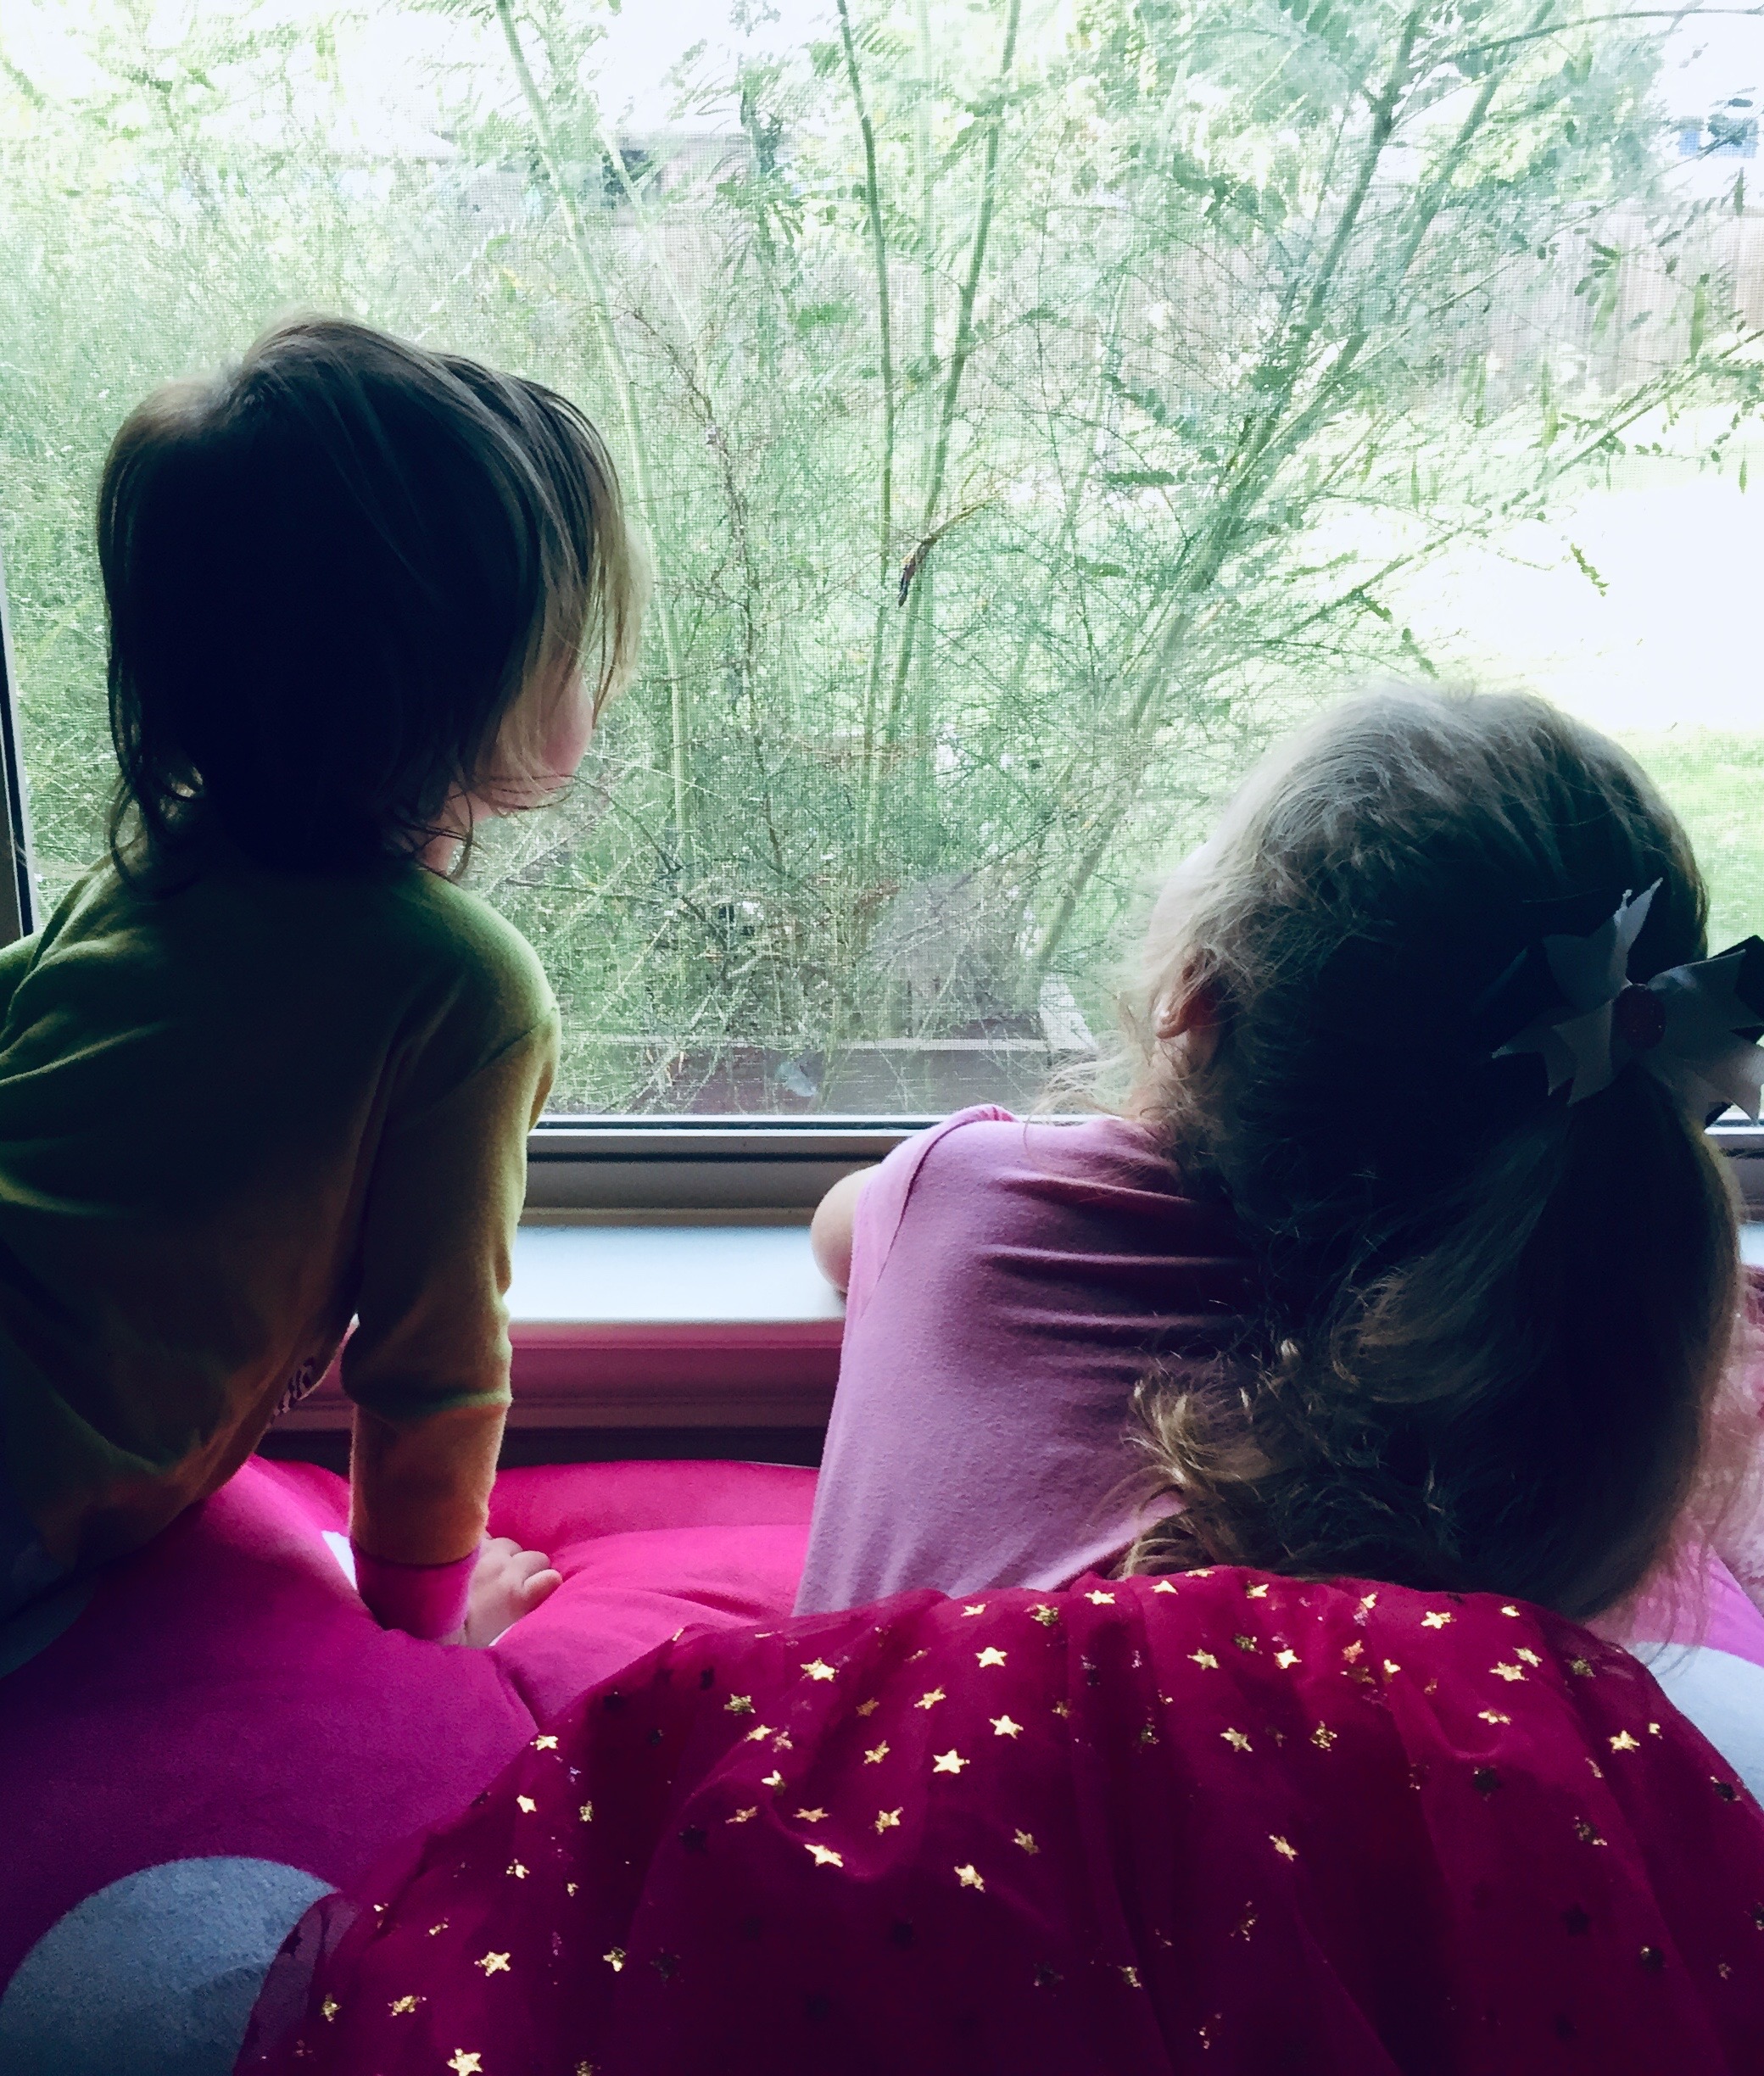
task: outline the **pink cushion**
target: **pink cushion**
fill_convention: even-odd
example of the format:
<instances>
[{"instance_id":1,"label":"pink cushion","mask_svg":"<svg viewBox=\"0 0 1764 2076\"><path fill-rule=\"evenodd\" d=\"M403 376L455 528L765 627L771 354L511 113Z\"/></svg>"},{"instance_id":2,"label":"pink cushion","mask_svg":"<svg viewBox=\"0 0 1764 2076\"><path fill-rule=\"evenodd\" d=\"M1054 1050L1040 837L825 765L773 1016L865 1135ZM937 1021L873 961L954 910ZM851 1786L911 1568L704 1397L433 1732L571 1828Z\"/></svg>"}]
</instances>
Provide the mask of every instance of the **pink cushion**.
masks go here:
<instances>
[{"instance_id":1,"label":"pink cushion","mask_svg":"<svg viewBox=\"0 0 1764 2076\"><path fill-rule=\"evenodd\" d=\"M256 1460L147 1549L0 1634L0 2068L129 2068L134 2076L226 2076L270 1954L315 1895L356 1878L388 1844L460 1811L568 1698L684 1628L780 1623L792 1605L814 1493L811 1470L730 1463L630 1463L514 1470L498 1480L491 1530L550 1552L566 1579L553 1599L488 1652L454 1649L379 1629L344 1577L347 1493L343 1480L313 1466ZM1764 1773L1730 1745L1764 1716L1744 1682L1764 1680L1764 1621L1719 1567L1699 1590L1648 1604L1631 1634L1705 1646L1681 1653L1689 1683L1667 1688L1743 1772Z\"/></svg>"},{"instance_id":2,"label":"pink cushion","mask_svg":"<svg viewBox=\"0 0 1764 2076\"><path fill-rule=\"evenodd\" d=\"M567 1579L551 1601L488 1651L453 1649L379 1628L345 1577L347 1486L316 1466L252 1459L226 1487L130 1560L0 1632L0 2068L29 2051L51 2004L108 1967L111 1945L134 1948L151 1925L173 1962L204 1923L234 1908L242 2003L195 1984L182 2023L218 2034L187 2066L223 2072L254 1987L250 1979L313 1894L354 1878L391 1841L468 1803L551 1712L579 1691L684 1627L745 1626L787 1615L796 1588L815 1480L810 1470L728 1463L622 1463L513 1470L498 1481L491 1528L550 1553Z\"/></svg>"}]
</instances>

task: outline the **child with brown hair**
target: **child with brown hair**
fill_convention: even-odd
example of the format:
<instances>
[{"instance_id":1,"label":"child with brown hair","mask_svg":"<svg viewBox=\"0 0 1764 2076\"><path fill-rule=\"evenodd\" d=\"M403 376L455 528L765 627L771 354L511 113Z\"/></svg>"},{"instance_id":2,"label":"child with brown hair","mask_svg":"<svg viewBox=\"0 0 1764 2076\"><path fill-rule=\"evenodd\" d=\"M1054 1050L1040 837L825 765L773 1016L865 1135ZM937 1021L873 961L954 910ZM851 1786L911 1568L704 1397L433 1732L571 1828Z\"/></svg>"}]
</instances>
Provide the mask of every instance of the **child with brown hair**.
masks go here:
<instances>
[{"instance_id":1,"label":"child with brown hair","mask_svg":"<svg viewBox=\"0 0 1764 2076\"><path fill-rule=\"evenodd\" d=\"M1627 1595L1659 1562L1705 1470L1727 1466L1720 1390L1739 1309L1735 1213L1703 1124L1728 1101L1757 1113L1764 946L1705 960L1706 893L1681 827L1620 749L1537 699L1392 690L1341 704L1267 758L1158 902L1132 1010L1140 1070L1125 1114L1061 1124L967 1112L835 1188L815 1219L818 1256L849 1294L845 1350L798 1609L851 1607L905 1587L1060 1586L1087 1569L1185 1570L1220 1561L1311 1577L1352 1573L1419 1588L1511 1593L1583 1620ZM1149 1449L1157 1493L1129 1475Z\"/></svg>"},{"instance_id":2,"label":"child with brown hair","mask_svg":"<svg viewBox=\"0 0 1764 2076\"><path fill-rule=\"evenodd\" d=\"M138 1545L233 1473L283 1405L341 1357L354 1415L351 1533L361 1594L380 1619L421 1636L483 1643L557 1584L542 1554L482 1543L509 1390L506 1289L529 1130L550 1090L559 1041L555 1002L520 935L450 878L478 820L550 798L581 762L599 706L629 671L643 598L612 462L576 407L547 388L342 321L303 318L273 327L232 371L150 395L118 432L103 475L98 536L109 624L109 718L120 769L109 859L81 879L38 932L0 953L0 1618L64 1577Z\"/></svg>"}]
</instances>

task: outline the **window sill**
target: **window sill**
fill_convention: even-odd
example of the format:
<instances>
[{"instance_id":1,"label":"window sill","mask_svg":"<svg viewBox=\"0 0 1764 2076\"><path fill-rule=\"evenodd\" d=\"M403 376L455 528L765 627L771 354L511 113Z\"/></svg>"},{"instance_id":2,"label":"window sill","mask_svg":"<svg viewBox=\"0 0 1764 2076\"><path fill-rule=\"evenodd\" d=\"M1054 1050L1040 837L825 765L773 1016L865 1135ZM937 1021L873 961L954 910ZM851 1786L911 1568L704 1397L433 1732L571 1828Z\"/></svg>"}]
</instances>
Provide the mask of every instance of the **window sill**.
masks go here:
<instances>
[{"instance_id":1,"label":"window sill","mask_svg":"<svg viewBox=\"0 0 1764 2076\"><path fill-rule=\"evenodd\" d=\"M807 1428L824 1426L836 1376L843 1305L812 1264L806 1224L590 1222L555 1218L524 1223L516 1236L509 1301L514 1359L511 1429ZM277 1437L345 1430L350 1410L333 1368L316 1390L276 1423Z\"/></svg>"},{"instance_id":2,"label":"window sill","mask_svg":"<svg viewBox=\"0 0 1764 2076\"><path fill-rule=\"evenodd\" d=\"M601 1222L551 1215L525 1222L516 1236L510 1302L514 1353L511 1430L823 1429L836 1378L844 1306L812 1264L806 1224ZM317 1390L276 1422L277 1438L345 1431L350 1414L333 1368ZM1764 1220L1742 1227L1742 1258L1764 1270Z\"/></svg>"}]
</instances>

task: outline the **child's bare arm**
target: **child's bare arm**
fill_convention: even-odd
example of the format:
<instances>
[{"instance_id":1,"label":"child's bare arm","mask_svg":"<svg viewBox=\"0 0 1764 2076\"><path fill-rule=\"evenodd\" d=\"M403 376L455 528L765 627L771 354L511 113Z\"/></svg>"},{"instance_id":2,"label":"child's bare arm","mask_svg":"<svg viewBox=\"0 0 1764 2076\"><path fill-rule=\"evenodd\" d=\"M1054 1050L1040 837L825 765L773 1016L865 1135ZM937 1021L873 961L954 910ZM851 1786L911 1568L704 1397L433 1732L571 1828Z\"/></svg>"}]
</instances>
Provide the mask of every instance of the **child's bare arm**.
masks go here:
<instances>
[{"instance_id":1,"label":"child's bare arm","mask_svg":"<svg viewBox=\"0 0 1764 2076\"><path fill-rule=\"evenodd\" d=\"M855 1216L857 1200L871 1171L866 1168L843 1177L823 1196L815 1212L811 1228L811 1246L816 1264L829 1281L843 1292L850 1282Z\"/></svg>"}]
</instances>

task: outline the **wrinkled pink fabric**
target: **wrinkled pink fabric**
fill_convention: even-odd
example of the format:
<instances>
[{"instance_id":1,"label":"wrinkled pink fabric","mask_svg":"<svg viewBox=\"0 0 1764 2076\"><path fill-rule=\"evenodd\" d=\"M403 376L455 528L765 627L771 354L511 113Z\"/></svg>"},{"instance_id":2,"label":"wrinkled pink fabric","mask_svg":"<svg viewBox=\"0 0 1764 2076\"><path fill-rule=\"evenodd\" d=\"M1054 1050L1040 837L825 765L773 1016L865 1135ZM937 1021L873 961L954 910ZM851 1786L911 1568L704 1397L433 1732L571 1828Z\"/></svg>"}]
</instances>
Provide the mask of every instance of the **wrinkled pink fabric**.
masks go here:
<instances>
[{"instance_id":1,"label":"wrinkled pink fabric","mask_svg":"<svg viewBox=\"0 0 1764 2076\"><path fill-rule=\"evenodd\" d=\"M1208 1359L1232 1335L1247 1296L1248 1250L1229 1208L1185 1195L1182 1176L1145 1130L1112 1115L1056 1124L982 1107L961 1113L899 1147L869 1176L857 1211L840 1376L818 1490L798 1612L856 1606L912 1587L965 1593L997 1584L1050 1588L1108 1563L1137 1532L1144 1503L1122 1487L1141 1466L1124 1437L1134 1387L1154 1357Z\"/></svg>"},{"instance_id":2,"label":"wrinkled pink fabric","mask_svg":"<svg viewBox=\"0 0 1764 2076\"><path fill-rule=\"evenodd\" d=\"M339 1562L349 1515L347 1481L315 1465L251 1459L228 1483L139 1550L96 1574L76 1620L14 1667L0 1655L0 1991L35 1944L96 1891L158 1863L238 1856L292 1866L330 1882L349 1881L400 1836L455 1811L491 1778L550 1712L685 1627L728 1629L784 1618L799 1571L815 1474L807 1469L708 1461L606 1463L509 1470L492 1493L489 1530L550 1554L566 1578L553 1597L487 1650L448 1647L377 1625Z\"/></svg>"}]
</instances>

